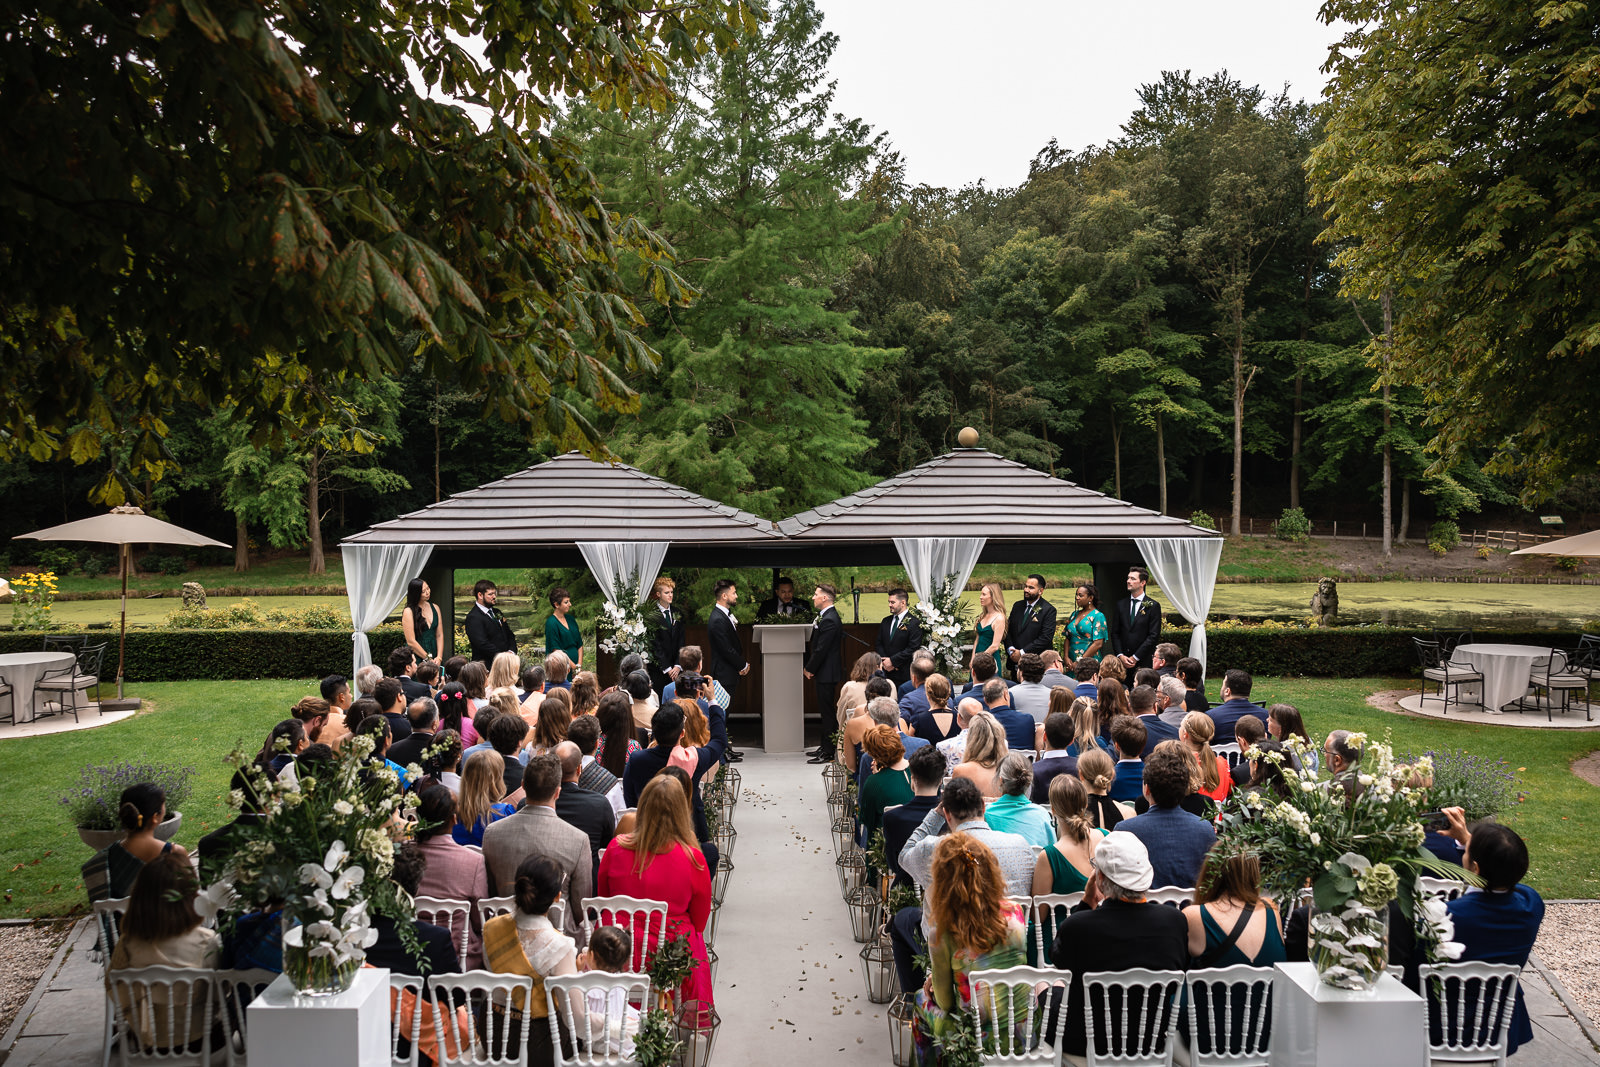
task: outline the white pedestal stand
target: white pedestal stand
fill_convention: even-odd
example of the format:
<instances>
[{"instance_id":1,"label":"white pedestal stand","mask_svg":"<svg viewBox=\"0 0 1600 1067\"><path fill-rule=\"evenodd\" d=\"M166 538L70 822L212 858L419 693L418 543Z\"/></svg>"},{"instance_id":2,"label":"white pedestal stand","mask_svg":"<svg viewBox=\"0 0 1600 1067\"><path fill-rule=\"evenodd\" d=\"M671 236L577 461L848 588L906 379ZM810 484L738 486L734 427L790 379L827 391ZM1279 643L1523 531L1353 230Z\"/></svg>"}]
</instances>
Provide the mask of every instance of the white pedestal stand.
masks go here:
<instances>
[{"instance_id":1,"label":"white pedestal stand","mask_svg":"<svg viewBox=\"0 0 1600 1067\"><path fill-rule=\"evenodd\" d=\"M763 748L768 753L798 753L804 751L804 659L806 645L812 633L812 627L798 624L768 624L754 626L755 638L763 653Z\"/></svg>"},{"instance_id":2,"label":"white pedestal stand","mask_svg":"<svg viewBox=\"0 0 1600 1067\"><path fill-rule=\"evenodd\" d=\"M1371 992L1341 990L1320 982L1312 963L1279 963L1273 986L1272 1025L1270 1056L1272 1067L1313 1067L1317 1065L1358 1064L1362 1067L1419 1067L1427 1062L1423 1000L1390 975L1383 975Z\"/></svg>"},{"instance_id":3,"label":"white pedestal stand","mask_svg":"<svg viewBox=\"0 0 1600 1067\"><path fill-rule=\"evenodd\" d=\"M309 1064L338 1064L344 1067L387 1067L391 1063L389 970L381 968L361 968L348 992L328 997L302 997L295 994L287 978L281 975L247 1006L250 1067L305 1067Z\"/></svg>"}]
</instances>

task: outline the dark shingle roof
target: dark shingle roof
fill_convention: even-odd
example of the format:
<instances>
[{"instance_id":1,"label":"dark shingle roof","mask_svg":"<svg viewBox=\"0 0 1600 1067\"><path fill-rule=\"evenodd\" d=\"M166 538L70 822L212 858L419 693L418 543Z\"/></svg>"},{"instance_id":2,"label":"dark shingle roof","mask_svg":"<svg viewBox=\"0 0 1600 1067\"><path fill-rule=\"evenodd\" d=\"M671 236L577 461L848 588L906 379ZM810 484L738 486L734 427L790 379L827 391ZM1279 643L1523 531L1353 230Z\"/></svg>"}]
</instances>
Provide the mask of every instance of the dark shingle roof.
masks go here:
<instances>
[{"instance_id":1,"label":"dark shingle roof","mask_svg":"<svg viewBox=\"0 0 1600 1067\"><path fill-rule=\"evenodd\" d=\"M598 463L577 452L571 452L345 538L344 544L427 544L469 547L570 545L575 541L775 542L781 540L770 521L704 497L626 465Z\"/></svg>"}]
</instances>

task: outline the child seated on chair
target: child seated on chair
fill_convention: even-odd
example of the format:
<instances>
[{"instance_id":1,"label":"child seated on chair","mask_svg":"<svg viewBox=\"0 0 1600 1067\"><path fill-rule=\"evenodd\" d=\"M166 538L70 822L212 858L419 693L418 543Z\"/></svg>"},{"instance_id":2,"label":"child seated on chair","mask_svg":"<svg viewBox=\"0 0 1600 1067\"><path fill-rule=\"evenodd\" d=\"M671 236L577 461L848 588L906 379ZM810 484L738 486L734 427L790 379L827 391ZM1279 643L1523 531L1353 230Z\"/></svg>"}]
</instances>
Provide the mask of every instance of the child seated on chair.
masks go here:
<instances>
[{"instance_id":1,"label":"child seated on chair","mask_svg":"<svg viewBox=\"0 0 1600 1067\"><path fill-rule=\"evenodd\" d=\"M607 990L590 990L587 995L592 1028L597 1031L603 1026L606 1034L606 1054L628 1060L634 1056L634 1037L638 1032L641 1020L641 1011L629 1004L627 990L620 985ZM610 925L597 928L590 937L588 950L578 956L579 971L600 971L622 975L628 971L632 956L631 936L627 930L618 926Z\"/></svg>"}]
</instances>

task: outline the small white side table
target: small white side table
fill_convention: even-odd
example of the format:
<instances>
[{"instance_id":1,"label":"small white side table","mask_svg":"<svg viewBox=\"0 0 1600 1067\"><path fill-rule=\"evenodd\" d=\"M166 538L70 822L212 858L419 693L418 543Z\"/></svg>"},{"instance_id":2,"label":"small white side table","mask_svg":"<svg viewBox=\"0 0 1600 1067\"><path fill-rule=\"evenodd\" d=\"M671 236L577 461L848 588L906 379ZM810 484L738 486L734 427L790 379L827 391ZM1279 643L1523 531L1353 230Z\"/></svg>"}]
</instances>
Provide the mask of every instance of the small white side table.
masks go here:
<instances>
[{"instance_id":1,"label":"small white side table","mask_svg":"<svg viewBox=\"0 0 1600 1067\"><path fill-rule=\"evenodd\" d=\"M1313 1067L1317 1065L1358 1064L1362 1067L1417 1067L1427 1062L1424 1028L1424 1002L1390 974L1383 975L1371 991L1360 992L1337 989L1320 982L1312 963L1278 963L1273 988L1272 1024L1270 1055L1272 1067Z\"/></svg>"},{"instance_id":2,"label":"small white side table","mask_svg":"<svg viewBox=\"0 0 1600 1067\"><path fill-rule=\"evenodd\" d=\"M250 1067L304 1067L308 1064L340 1064L349 1067L390 1067L390 1037L389 970L382 968L361 968L348 991L329 997L302 997L295 994L287 978L281 975L247 1006Z\"/></svg>"},{"instance_id":3,"label":"small white side table","mask_svg":"<svg viewBox=\"0 0 1600 1067\"><path fill-rule=\"evenodd\" d=\"M761 624L753 627L756 643L761 647L763 660L763 750L768 753L798 753L804 751L804 667L806 646L813 631L812 627L799 624ZM828 724L825 714L824 731Z\"/></svg>"}]
</instances>

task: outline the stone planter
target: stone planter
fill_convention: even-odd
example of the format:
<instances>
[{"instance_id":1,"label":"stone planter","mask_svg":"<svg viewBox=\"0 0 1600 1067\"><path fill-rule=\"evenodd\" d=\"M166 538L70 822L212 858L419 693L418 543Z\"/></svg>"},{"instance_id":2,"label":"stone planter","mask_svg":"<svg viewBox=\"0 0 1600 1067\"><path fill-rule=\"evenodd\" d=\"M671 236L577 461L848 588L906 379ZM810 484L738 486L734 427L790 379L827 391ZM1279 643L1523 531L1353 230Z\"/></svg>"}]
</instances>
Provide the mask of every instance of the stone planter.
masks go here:
<instances>
[{"instance_id":1,"label":"stone planter","mask_svg":"<svg viewBox=\"0 0 1600 1067\"><path fill-rule=\"evenodd\" d=\"M78 827L77 832L83 842L98 853L126 836L126 832L120 829L114 830L103 830ZM174 837L180 828L183 816L181 812L174 812L169 814L167 819L156 827L155 834L158 840L169 841Z\"/></svg>"}]
</instances>

